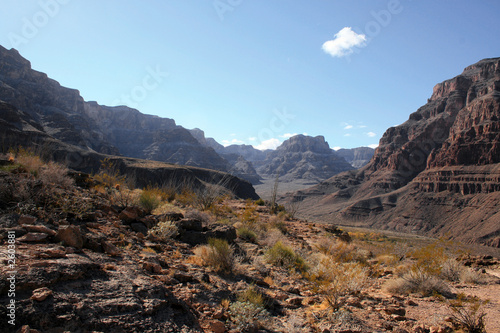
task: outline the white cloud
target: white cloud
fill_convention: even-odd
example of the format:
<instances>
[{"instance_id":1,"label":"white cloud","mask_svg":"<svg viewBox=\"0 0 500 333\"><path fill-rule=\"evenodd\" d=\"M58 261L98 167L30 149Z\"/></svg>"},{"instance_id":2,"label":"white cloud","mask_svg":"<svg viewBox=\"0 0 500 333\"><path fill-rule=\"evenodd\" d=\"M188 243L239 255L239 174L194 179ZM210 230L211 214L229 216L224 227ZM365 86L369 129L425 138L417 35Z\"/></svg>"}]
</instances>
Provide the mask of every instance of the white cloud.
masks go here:
<instances>
[{"instance_id":1,"label":"white cloud","mask_svg":"<svg viewBox=\"0 0 500 333\"><path fill-rule=\"evenodd\" d=\"M359 128L366 128L369 126L363 125L359 125Z\"/></svg>"},{"instance_id":2,"label":"white cloud","mask_svg":"<svg viewBox=\"0 0 500 333\"><path fill-rule=\"evenodd\" d=\"M333 57L343 57L352 54L354 47L364 47L366 44L366 35L362 34L358 34L353 31L351 27L344 27L335 35L333 40L329 40L322 45L322 49Z\"/></svg>"},{"instance_id":3,"label":"white cloud","mask_svg":"<svg viewBox=\"0 0 500 333\"><path fill-rule=\"evenodd\" d=\"M343 135L346 137L350 137L352 135L349 133Z\"/></svg>"},{"instance_id":4,"label":"white cloud","mask_svg":"<svg viewBox=\"0 0 500 333\"><path fill-rule=\"evenodd\" d=\"M222 140L222 144L223 146L227 146L235 144L243 144L246 142L237 139L233 139L231 140Z\"/></svg>"},{"instance_id":5,"label":"white cloud","mask_svg":"<svg viewBox=\"0 0 500 333\"><path fill-rule=\"evenodd\" d=\"M377 134L373 132L369 132L365 134L370 137L375 137Z\"/></svg>"},{"instance_id":6,"label":"white cloud","mask_svg":"<svg viewBox=\"0 0 500 333\"><path fill-rule=\"evenodd\" d=\"M282 138L288 139L294 136L298 135L298 133L285 133L285 134L278 136Z\"/></svg>"},{"instance_id":7,"label":"white cloud","mask_svg":"<svg viewBox=\"0 0 500 333\"><path fill-rule=\"evenodd\" d=\"M248 140L252 142L257 140L257 138L255 137L249 137Z\"/></svg>"},{"instance_id":8,"label":"white cloud","mask_svg":"<svg viewBox=\"0 0 500 333\"><path fill-rule=\"evenodd\" d=\"M331 148L336 151L337 151L343 148L341 147L338 146Z\"/></svg>"},{"instance_id":9,"label":"white cloud","mask_svg":"<svg viewBox=\"0 0 500 333\"><path fill-rule=\"evenodd\" d=\"M344 128L344 130L348 130L353 128L353 126L351 125L346 125Z\"/></svg>"},{"instance_id":10,"label":"white cloud","mask_svg":"<svg viewBox=\"0 0 500 333\"><path fill-rule=\"evenodd\" d=\"M261 150L272 149L276 149L281 143L281 141L276 138L272 138L268 140L266 140L261 142L260 145L254 146L254 148Z\"/></svg>"},{"instance_id":11,"label":"white cloud","mask_svg":"<svg viewBox=\"0 0 500 333\"><path fill-rule=\"evenodd\" d=\"M375 149L380 145L377 144L370 144L372 145L368 145L368 147Z\"/></svg>"}]
</instances>

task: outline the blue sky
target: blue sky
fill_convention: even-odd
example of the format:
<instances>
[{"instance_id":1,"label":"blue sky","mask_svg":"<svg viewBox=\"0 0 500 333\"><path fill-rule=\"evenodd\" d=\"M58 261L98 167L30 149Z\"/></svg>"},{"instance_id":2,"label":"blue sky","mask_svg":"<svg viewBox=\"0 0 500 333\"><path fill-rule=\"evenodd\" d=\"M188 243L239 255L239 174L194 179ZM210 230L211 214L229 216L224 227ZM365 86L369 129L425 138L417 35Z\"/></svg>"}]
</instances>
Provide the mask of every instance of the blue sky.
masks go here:
<instances>
[{"instance_id":1,"label":"blue sky","mask_svg":"<svg viewBox=\"0 0 500 333\"><path fill-rule=\"evenodd\" d=\"M272 148L292 134L324 135L331 147L348 148L375 145L388 127L402 123L430 97L435 84L460 74L463 68L484 58L500 56L499 26L500 2L496 0L471 1L467 0L418 1L404 0L327 0L290 1L260 0L166 0L162 1L74 0L2 0L0 16L0 44L7 48L14 47L31 62L34 69L44 72L65 86L78 89L85 100L107 105L127 104L145 113L171 118L186 128L200 128L221 143L246 143L261 148Z\"/></svg>"}]
</instances>

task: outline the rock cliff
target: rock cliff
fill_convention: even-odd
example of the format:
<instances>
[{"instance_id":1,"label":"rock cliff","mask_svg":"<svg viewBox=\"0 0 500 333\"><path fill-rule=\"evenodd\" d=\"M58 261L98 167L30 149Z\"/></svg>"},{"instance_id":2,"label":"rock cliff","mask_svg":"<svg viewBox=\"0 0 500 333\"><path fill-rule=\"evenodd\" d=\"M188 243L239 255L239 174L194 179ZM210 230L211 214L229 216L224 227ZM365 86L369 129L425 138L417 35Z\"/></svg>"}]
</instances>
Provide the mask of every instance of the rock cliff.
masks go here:
<instances>
[{"instance_id":1,"label":"rock cliff","mask_svg":"<svg viewBox=\"0 0 500 333\"><path fill-rule=\"evenodd\" d=\"M228 163L212 149L201 145L185 128L175 125L175 120L142 114L137 110L123 106L115 107L102 106L94 102L85 102L77 90L62 87L59 83L51 79L45 74L33 70L29 61L25 59L14 49L8 50L0 46L0 99L27 113L42 126L45 132L57 139L84 149L89 148L100 153L118 155L162 161L175 164L195 166L225 171L229 169Z\"/></svg>"},{"instance_id":2,"label":"rock cliff","mask_svg":"<svg viewBox=\"0 0 500 333\"><path fill-rule=\"evenodd\" d=\"M500 131L500 58L486 59L466 68L461 75L436 85L429 101L409 117L408 121L396 127L389 128L382 137L371 161L363 168L336 176L310 189L295 193L293 200L304 200L309 203L304 210L303 214L343 224L360 225L410 232L423 233L434 236L446 236L467 242L477 242L490 245L500 244L500 216L498 212L499 193Z\"/></svg>"}]
</instances>

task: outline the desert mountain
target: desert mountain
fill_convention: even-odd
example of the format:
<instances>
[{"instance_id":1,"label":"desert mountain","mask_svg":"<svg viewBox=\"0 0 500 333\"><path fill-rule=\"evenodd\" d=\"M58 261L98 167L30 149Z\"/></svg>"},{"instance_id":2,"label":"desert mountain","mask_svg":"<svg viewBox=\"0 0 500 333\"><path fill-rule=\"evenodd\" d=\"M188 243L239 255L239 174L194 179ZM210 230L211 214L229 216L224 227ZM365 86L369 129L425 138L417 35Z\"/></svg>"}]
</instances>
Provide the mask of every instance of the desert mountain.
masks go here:
<instances>
[{"instance_id":1,"label":"desert mountain","mask_svg":"<svg viewBox=\"0 0 500 333\"><path fill-rule=\"evenodd\" d=\"M124 106L110 107L100 105L95 102L85 102L77 90L65 88L45 74L33 70L29 61L25 59L15 50L7 50L0 46L0 99L27 113L44 128L46 132L55 138L82 148L89 148L99 153L121 155L138 158L162 161L177 164L195 166L227 171L229 165L213 149L203 146L184 128L176 125L174 120L143 114L136 110Z\"/></svg>"},{"instance_id":2,"label":"desert mountain","mask_svg":"<svg viewBox=\"0 0 500 333\"><path fill-rule=\"evenodd\" d=\"M338 156L342 157L355 168L360 168L366 165L370 160L374 154L375 150L373 148L365 147L357 147L359 148L345 149L340 149L335 151Z\"/></svg>"},{"instance_id":3,"label":"desert mountain","mask_svg":"<svg viewBox=\"0 0 500 333\"><path fill-rule=\"evenodd\" d=\"M236 145L225 147L212 138L206 138L204 132L200 129L196 128L189 131L193 136L202 145L213 149L223 158L228 162L229 168L229 173L246 180L255 185L260 183L262 178L256 171L252 163L257 161L252 159L253 155L245 153L251 149L257 154L264 155L263 160L265 156L265 153L250 146L242 145ZM248 161L245 156L250 158ZM232 149L231 147L236 147L236 149Z\"/></svg>"},{"instance_id":4,"label":"desert mountain","mask_svg":"<svg viewBox=\"0 0 500 333\"><path fill-rule=\"evenodd\" d=\"M361 169L340 174L309 189L295 193L294 200L303 200L303 214L327 221L349 225L358 225L438 236L446 236L468 242L477 242L499 247L500 241L500 120L500 58L483 60L466 68L461 75L436 85L430 99L401 125L389 128L382 137L371 161Z\"/></svg>"},{"instance_id":5,"label":"desert mountain","mask_svg":"<svg viewBox=\"0 0 500 333\"><path fill-rule=\"evenodd\" d=\"M353 168L345 159L336 155L322 136L313 137L301 135L296 135L285 141L275 151L269 152L263 166L257 170L258 172L268 177L275 177L278 173L280 176L280 180L286 182L297 180L308 180L314 182L318 182L328 178L336 174Z\"/></svg>"},{"instance_id":6,"label":"desert mountain","mask_svg":"<svg viewBox=\"0 0 500 333\"><path fill-rule=\"evenodd\" d=\"M20 146L33 147L52 158L65 163L73 169L92 173L99 169L100 161L111 155L121 171L134 177L140 186L145 186L151 183L160 183L171 178L182 178L199 185L219 181L225 174L207 169L228 170L228 163L211 148L203 146L185 129L176 125L173 120L143 114L136 110L125 107L112 107L102 106L94 102L85 102L77 90L65 88L45 74L33 70L29 61L20 56L16 49L7 50L0 45L0 121L2 151ZM231 187L243 197L258 197L250 184L228 175ZM140 159L166 162L171 163L148 162ZM182 164L188 167L175 166L171 164ZM120 158L116 155L127 155Z\"/></svg>"}]
</instances>

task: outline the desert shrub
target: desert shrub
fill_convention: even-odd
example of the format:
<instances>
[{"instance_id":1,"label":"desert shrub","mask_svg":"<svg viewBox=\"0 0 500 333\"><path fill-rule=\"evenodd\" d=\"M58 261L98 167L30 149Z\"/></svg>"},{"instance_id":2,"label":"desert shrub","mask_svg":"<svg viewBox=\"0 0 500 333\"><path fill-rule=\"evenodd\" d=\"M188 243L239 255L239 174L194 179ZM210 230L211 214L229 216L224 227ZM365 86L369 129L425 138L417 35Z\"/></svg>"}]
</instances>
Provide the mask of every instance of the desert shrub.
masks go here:
<instances>
[{"instance_id":1,"label":"desert shrub","mask_svg":"<svg viewBox=\"0 0 500 333\"><path fill-rule=\"evenodd\" d=\"M257 240L257 234L253 231L247 227L244 226L237 229L237 236L241 239L250 242L255 243Z\"/></svg>"},{"instance_id":2,"label":"desert shrub","mask_svg":"<svg viewBox=\"0 0 500 333\"><path fill-rule=\"evenodd\" d=\"M455 282L460 281L460 277L465 267L458 262L457 260L453 259L449 259L442 264L441 269L440 276L445 279L449 281Z\"/></svg>"},{"instance_id":3,"label":"desert shrub","mask_svg":"<svg viewBox=\"0 0 500 333\"><path fill-rule=\"evenodd\" d=\"M160 215L172 213L183 213L183 210L179 207L172 203L167 202L163 202L162 204L152 211L152 214L156 215Z\"/></svg>"},{"instance_id":4,"label":"desert shrub","mask_svg":"<svg viewBox=\"0 0 500 333\"><path fill-rule=\"evenodd\" d=\"M228 174L218 176L214 174L210 182L204 184L204 186L195 189L194 206L202 210L210 210L215 204L220 203L224 200L224 197L228 196L231 192L231 176Z\"/></svg>"},{"instance_id":5,"label":"desert shrub","mask_svg":"<svg viewBox=\"0 0 500 333\"><path fill-rule=\"evenodd\" d=\"M446 301L446 304L450 310L453 323L460 328L469 333L481 333L486 332L485 327L485 319L486 314L482 308L489 302L487 301L483 301L476 297L468 298L463 294L458 294L456 299Z\"/></svg>"},{"instance_id":6,"label":"desert shrub","mask_svg":"<svg viewBox=\"0 0 500 333\"><path fill-rule=\"evenodd\" d=\"M410 257L414 260L412 270L416 271L420 271L425 273L429 275L440 276L442 269L443 265L449 258L445 253L445 249L437 242L436 242L415 250L409 253Z\"/></svg>"},{"instance_id":7,"label":"desert shrub","mask_svg":"<svg viewBox=\"0 0 500 333\"><path fill-rule=\"evenodd\" d=\"M296 314L292 314L284 324L284 331L288 333L301 333L307 331L305 327L306 325L305 320L298 315Z\"/></svg>"},{"instance_id":8,"label":"desert shrub","mask_svg":"<svg viewBox=\"0 0 500 333\"><path fill-rule=\"evenodd\" d=\"M249 302L244 302L238 301L230 304L229 308L230 322L238 332L255 332L260 329L264 328L266 323L270 317L269 313L262 307Z\"/></svg>"},{"instance_id":9,"label":"desert shrub","mask_svg":"<svg viewBox=\"0 0 500 333\"><path fill-rule=\"evenodd\" d=\"M255 201L255 204L259 206L265 206L265 201L261 198L259 198L259 199Z\"/></svg>"},{"instance_id":10,"label":"desert shrub","mask_svg":"<svg viewBox=\"0 0 500 333\"><path fill-rule=\"evenodd\" d=\"M218 272L232 272L235 262L233 250L226 240L214 238L210 238L207 245L203 245L195 249L195 254L202 259L203 263Z\"/></svg>"},{"instance_id":11,"label":"desert shrub","mask_svg":"<svg viewBox=\"0 0 500 333\"><path fill-rule=\"evenodd\" d=\"M195 191L189 188L183 188L180 193L176 195L176 201L181 204L185 206L194 206L195 204L196 199L196 195Z\"/></svg>"},{"instance_id":12,"label":"desert shrub","mask_svg":"<svg viewBox=\"0 0 500 333\"><path fill-rule=\"evenodd\" d=\"M171 177L162 184L161 189L164 194L164 198L167 202L171 202L175 200L177 196L181 193L182 189L182 187L179 180L174 177Z\"/></svg>"},{"instance_id":13,"label":"desert shrub","mask_svg":"<svg viewBox=\"0 0 500 333\"><path fill-rule=\"evenodd\" d=\"M225 218L230 217L235 215L233 210L231 206L226 204L225 203L223 200L222 202L218 202L217 204L212 205L210 209L207 210L217 218Z\"/></svg>"},{"instance_id":14,"label":"desert shrub","mask_svg":"<svg viewBox=\"0 0 500 333\"><path fill-rule=\"evenodd\" d=\"M160 205L161 201L161 194L160 194L158 189L149 187L142 191L139 197L139 203L142 208L148 213L150 213Z\"/></svg>"},{"instance_id":15,"label":"desert shrub","mask_svg":"<svg viewBox=\"0 0 500 333\"><path fill-rule=\"evenodd\" d=\"M209 213L195 209L190 209L188 210L187 210L185 214L184 213L185 218L190 219L197 220L207 224L211 223L213 219L211 215Z\"/></svg>"},{"instance_id":16,"label":"desert shrub","mask_svg":"<svg viewBox=\"0 0 500 333\"><path fill-rule=\"evenodd\" d=\"M68 168L60 164L53 162L49 162L39 169L39 179L46 185L56 185L60 186L64 188L68 188L74 184L74 180L67 175L68 171Z\"/></svg>"},{"instance_id":17,"label":"desert shrub","mask_svg":"<svg viewBox=\"0 0 500 333\"><path fill-rule=\"evenodd\" d=\"M29 172L34 175L37 176L44 163L40 157L40 156L36 154L33 150L29 149L19 148L15 154L16 156L15 161L23 167Z\"/></svg>"},{"instance_id":18,"label":"desert shrub","mask_svg":"<svg viewBox=\"0 0 500 333\"><path fill-rule=\"evenodd\" d=\"M394 266L401 261L399 259L396 255L392 254L381 254L376 257L377 261L382 264L388 266Z\"/></svg>"},{"instance_id":19,"label":"desert shrub","mask_svg":"<svg viewBox=\"0 0 500 333\"><path fill-rule=\"evenodd\" d=\"M479 272L473 270L469 268L464 268L460 273L459 280L460 282L470 284L483 284L485 283L485 279L484 275Z\"/></svg>"},{"instance_id":20,"label":"desert shrub","mask_svg":"<svg viewBox=\"0 0 500 333\"><path fill-rule=\"evenodd\" d=\"M279 240L275 245L266 251L265 256L268 263L282 267L293 269L297 269L301 271L306 271L306 265L304 259L295 253L295 252L292 248L285 245Z\"/></svg>"},{"instance_id":21,"label":"desert shrub","mask_svg":"<svg viewBox=\"0 0 500 333\"><path fill-rule=\"evenodd\" d=\"M323 295L332 309L336 312L342 305L342 300L344 296L351 294L357 294L367 285L369 276L368 269L359 263L352 262L348 263L340 263L330 256L326 255L321 255L315 267L311 269L308 278L317 292Z\"/></svg>"},{"instance_id":22,"label":"desert shrub","mask_svg":"<svg viewBox=\"0 0 500 333\"><path fill-rule=\"evenodd\" d=\"M238 295L238 301L243 302L247 302L255 305L262 308L265 308L265 300L263 294L257 290L257 289L254 285L250 285L246 290Z\"/></svg>"},{"instance_id":23,"label":"desert shrub","mask_svg":"<svg viewBox=\"0 0 500 333\"><path fill-rule=\"evenodd\" d=\"M123 208L129 207L133 205L138 202L141 194L141 190L131 190L127 188L123 187L115 187L115 191L111 191L111 195L110 200L112 204L119 206Z\"/></svg>"},{"instance_id":24,"label":"desert shrub","mask_svg":"<svg viewBox=\"0 0 500 333\"><path fill-rule=\"evenodd\" d=\"M427 272L415 270L410 270L401 277L387 282L385 288L388 292L405 295L412 293L418 293L424 296L430 296L436 294L447 296L447 297L451 295L450 289L446 283L438 277Z\"/></svg>"},{"instance_id":25,"label":"desert shrub","mask_svg":"<svg viewBox=\"0 0 500 333\"><path fill-rule=\"evenodd\" d=\"M125 176L121 175L117 163L108 158L104 158L101 162L100 168L98 173L93 177L96 181L103 184L106 189L110 189L118 187L122 187L126 185L127 181Z\"/></svg>"},{"instance_id":26,"label":"desert shrub","mask_svg":"<svg viewBox=\"0 0 500 333\"><path fill-rule=\"evenodd\" d=\"M152 235L164 241L167 241L177 236L178 232L178 228L176 224L174 222L170 221L166 221L164 222L160 222L154 227L149 231Z\"/></svg>"},{"instance_id":27,"label":"desert shrub","mask_svg":"<svg viewBox=\"0 0 500 333\"><path fill-rule=\"evenodd\" d=\"M276 229L271 229L267 231L262 230L258 230L259 238L259 244L266 247L270 247L274 246L277 242L283 241L285 238L283 234L280 230Z\"/></svg>"},{"instance_id":28,"label":"desert shrub","mask_svg":"<svg viewBox=\"0 0 500 333\"><path fill-rule=\"evenodd\" d=\"M297 213L298 213L302 206L303 202L303 197L299 197L301 198L294 198L285 205L285 209L290 219L294 219Z\"/></svg>"},{"instance_id":29,"label":"desert shrub","mask_svg":"<svg viewBox=\"0 0 500 333\"><path fill-rule=\"evenodd\" d=\"M283 218L279 216L271 216L269 220L268 227L269 229L273 229L272 228L280 230L283 234L286 234L288 230L287 229L286 225Z\"/></svg>"},{"instance_id":30,"label":"desert shrub","mask_svg":"<svg viewBox=\"0 0 500 333\"><path fill-rule=\"evenodd\" d=\"M323 253L328 255L335 261L339 263L354 262L354 261L361 262L365 262L371 256L370 252L366 250L360 249L355 245L351 243L348 243L331 238L322 238L316 243L316 247L320 253Z\"/></svg>"},{"instance_id":31,"label":"desert shrub","mask_svg":"<svg viewBox=\"0 0 500 333\"><path fill-rule=\"evenodd\" d=\"M248 200L243 211L239 216L239 218L242 223L251 227L255 227L258 222L260 218L259 214L257 211L257 207L253 202L249 201Z\"/></svg>"}]
</instances>

